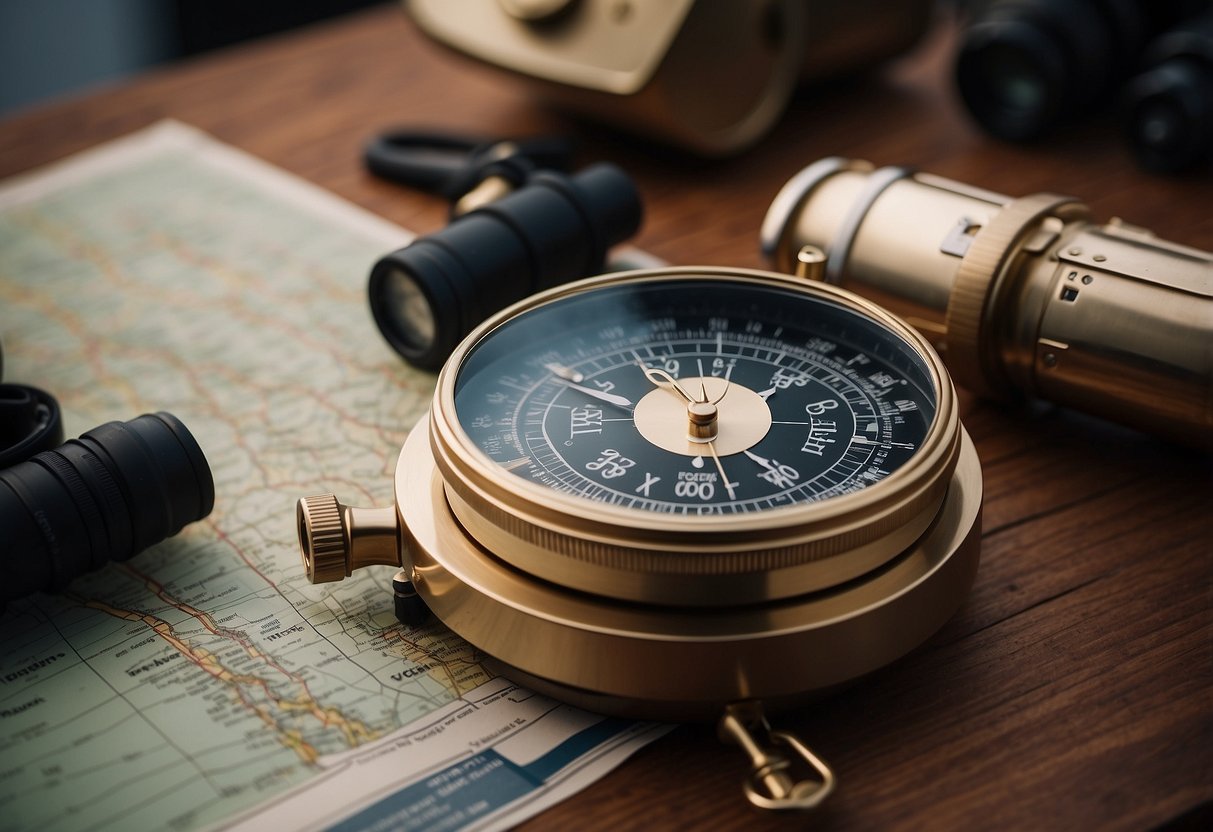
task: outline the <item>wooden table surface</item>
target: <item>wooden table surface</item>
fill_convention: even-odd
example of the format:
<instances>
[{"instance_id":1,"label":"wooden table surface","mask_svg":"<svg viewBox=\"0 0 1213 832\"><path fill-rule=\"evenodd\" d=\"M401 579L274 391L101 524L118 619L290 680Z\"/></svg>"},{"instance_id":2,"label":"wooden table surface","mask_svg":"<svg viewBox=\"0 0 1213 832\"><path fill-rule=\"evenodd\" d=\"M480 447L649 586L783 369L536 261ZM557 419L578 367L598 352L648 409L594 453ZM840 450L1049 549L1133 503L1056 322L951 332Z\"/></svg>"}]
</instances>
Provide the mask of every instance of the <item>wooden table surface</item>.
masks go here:
<instances>
[{"instance_id":1,"label":"wooden table surface","mask_svg":"<svg viewBox=\"0 0 1213 832\"><path fill-rule=\"evenodd\" d=\"M964 395L962 418L977 444L985 481L983 554L975 589L957 615L923 649L848 691L777 721L797 731L838 772L840 790L816 816L767 817L747 807L741 796L742 757L705 726L681 727L584 792L525 824L527 829L875 829L1145 829L1167 823L1207 828L1213 815L1213 476L1210 458L1097 420L1047 407L1024 410L988 404ZM871 80L800 96L773 135L740 159L701 163L570 123L534 104L515 83L428 44L392 5L304 31L221 52L0 121L0 177L22 171L168 117L188 122L419 233L442 227L446 209L438 200L377 181L362 171L359 148L372 133L394 124L426 125L491 135L572 132L580 141L582 163L608 158L629 170L639 182L648 212L638 245L673 263L762 267L756 233L771 198L790 175L821 156L842 155L916 167L1013 196L1046 190L1083 197L1100 219L1118 215L1178 242L1213 250L1213 183L1206 177L1158 178L1137 172L1108 124L1087 124L1034 148L1010 147L986 138L968 123L948 82L952 30L939 29L914 53Z\"/></svg>"}]
</instances>

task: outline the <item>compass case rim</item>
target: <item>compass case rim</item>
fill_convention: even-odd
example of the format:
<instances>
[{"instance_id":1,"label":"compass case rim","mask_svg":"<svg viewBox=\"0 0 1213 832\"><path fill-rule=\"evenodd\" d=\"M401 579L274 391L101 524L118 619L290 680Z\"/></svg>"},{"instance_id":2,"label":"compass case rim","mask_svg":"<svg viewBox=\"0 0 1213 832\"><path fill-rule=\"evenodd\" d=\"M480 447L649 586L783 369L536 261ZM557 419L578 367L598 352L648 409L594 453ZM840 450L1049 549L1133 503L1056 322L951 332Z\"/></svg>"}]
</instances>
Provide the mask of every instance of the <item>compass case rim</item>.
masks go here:
<instances>
[{"instance_id":1,"label":"compass case rim","mask_svg":"<svg viewBox=\"0 0 1213 832\"><path fill-rule=\"evenodd\" d=\"M506 675L567 701L584 703L601 712L660 719L711 719L730 701L754 698L791 706L861 678L912 651L951 618L972 586L980 555L982 485L980 467L972 441L961 428L961 460L951 475L947 494L933 525L921 539L887 564L842 587L793 599L729 608L702 609L629 603L558 587L512 568L472 541L451 512L442 479L423 434L416 430L403 447L396 471L397 506L410 551L410 578L432 612L456 633L494 658Z\"/></svg>"},{"instance_id":2,"label":"compass case rim","mask_svg":"<svg viewBox=\"0 0 1213 832\"><path fill-rule=\"evenodd\" d=\"M939 358L927 340L900 318L845 290L776 273L742 269L706 267L677 267L609 274L564 285L528 298L486 321L457 348L439 376L429 426L433 455L446 483L451 507L471 537L518 568L561 585L632 601L711 605L751 602L798 595L851 580L897 555L926 530L942 501L960 452L960 425L955 392ZM890 475L859 492L749 514L681 517L593 502L506 474L478 448L460 425L455 399L456 381L464 361L478 344L515 316L565 298L601 288L658 281L694 281L716 278L803 294L811 301L823 300L869 320L911 349L929 373L937 411L919 450Z\"/></svg>"}]
</instances>

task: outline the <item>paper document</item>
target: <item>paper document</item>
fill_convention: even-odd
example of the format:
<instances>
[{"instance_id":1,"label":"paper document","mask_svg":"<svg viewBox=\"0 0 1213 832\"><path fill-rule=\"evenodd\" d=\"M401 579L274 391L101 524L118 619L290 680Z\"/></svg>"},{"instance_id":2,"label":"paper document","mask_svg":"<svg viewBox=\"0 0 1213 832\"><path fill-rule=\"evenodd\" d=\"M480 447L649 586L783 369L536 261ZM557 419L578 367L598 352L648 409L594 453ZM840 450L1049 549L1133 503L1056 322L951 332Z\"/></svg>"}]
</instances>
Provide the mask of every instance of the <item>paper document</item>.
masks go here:
<instances>
[{"instance_id":1,"label":"paper document","mask_svg":"<svg viewBox=\"0 0 1213 832\"><path fill-rule=\"evenodd\" d=\"M353 505L390 505L395 458L406 433L428 407L435 377L407 367L381 340L364 297L368 269L379 256L409 241L407 232L183 125L167 122L0 186L0 322L5 380L40 386L59 399L68 437L108 421L164 409L180 418L198 438L216 477L216 504L210 517L131 560L82 577L65 592L12 602L0 617L0 830L263 829L492 829L513 824L586 785L666 729L590 715L523 691L486 671L480 653L438 624L405 629L393 617L389 567L364 570L342 583L311 586L303 574L295 540L294 499L331 490Z\"/></svg>"}]
</instances>

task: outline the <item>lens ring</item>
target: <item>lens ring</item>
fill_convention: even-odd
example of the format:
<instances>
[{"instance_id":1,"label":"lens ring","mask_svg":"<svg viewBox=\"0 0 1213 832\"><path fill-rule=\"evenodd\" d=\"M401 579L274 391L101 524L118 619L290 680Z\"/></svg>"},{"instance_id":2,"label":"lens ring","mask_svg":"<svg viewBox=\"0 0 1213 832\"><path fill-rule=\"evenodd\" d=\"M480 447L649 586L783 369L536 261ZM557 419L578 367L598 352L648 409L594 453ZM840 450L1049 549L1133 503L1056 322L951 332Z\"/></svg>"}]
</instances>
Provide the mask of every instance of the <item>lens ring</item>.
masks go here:
<instances>
[{"instance_id":1,"label":"lens ring","mask_svg":"<svg viewBox=\"0 0 1213 832\"><path fill-rule=\"evenodd\" d=\"M37 455L32 461L45 467L68 491L70 499L81 516L82 524L90 541L89 561L92 569L105 564L107 547L106 521L91 491L75 465L56 450Z\"/></svg>"},{"instance_id":2,"label":"lens ring","mask_svg":"<svg viewBox=\"0 0 1213 832\"><path fill-rule=\"evenodd\" d=\"M971 114L991 133L1004 139L1019 140L1035 138L1047 131L1058 119L1071 71L1066 62L1064 46L1054 41L1047 31L1017 20L978 23L967 34L956 58L955 75L961 96ZM1032 89L1032 100L1016 100L1000 93L1013 89L1021 92L1030 85ZM1020 84L1008 86L1004 83L1009 75L1019 78Z\"/></svg>"},{"instance_id":3,"label":"lens ring","mask_svg":"<svg viewBox=\"0 0 1213 832\"><path fill-rule=\"evenodd\" d=\"M111 560L123 561L131 557L133 553L129 511L120 486L109 469L86 445L74 440L65 444L57 451L79 470L83 466L85 471L81 481L88 485L102 515L108 538L107 546L95 553L94 568L104 565L106 551Z\"/></svg>"},{"instance_id":4,"label":"lens ring","mask_svg":"<svg viewBox=\"0 0 1213 832\"><path fill-rule=\"evenodd\" d=\"M1011 202L978 231L962 260L951 289L945 314L945 341L948 368L953 378L963 386L995 399L1007 394L1008 385L995 361L989 358L994 351L987 314L992 298L998 294L1007 265L1017 250L1016 243L1033 230L1045 216L1073 217L1085 216L1086 208L1071 197L1040 193Z\"/></svg>"}]
</instances>

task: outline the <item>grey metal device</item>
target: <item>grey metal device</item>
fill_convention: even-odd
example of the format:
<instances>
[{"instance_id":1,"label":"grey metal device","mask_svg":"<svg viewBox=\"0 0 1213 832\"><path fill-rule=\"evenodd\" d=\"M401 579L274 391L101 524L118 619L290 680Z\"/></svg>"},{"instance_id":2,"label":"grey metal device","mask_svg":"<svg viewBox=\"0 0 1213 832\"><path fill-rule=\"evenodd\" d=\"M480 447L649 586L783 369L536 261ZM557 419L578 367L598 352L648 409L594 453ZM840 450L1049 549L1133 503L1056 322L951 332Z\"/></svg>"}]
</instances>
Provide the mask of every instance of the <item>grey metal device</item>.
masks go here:
<instances>
[{"instance_id":1,"label":"grey metal device","mask_svg":"<svg viewBox=\"0 0 1213 832\"><path fill-rule=\"evenodd\" d=\"M618 0L404 0L405 9L427 35L456 51L514 73L530 82L539 96L563 108L661 140L706 156L727 155L752 146L779 121L798 83L859 71L910 48L928 27L934 5L930 0L853 0L844 4L819 0L662 0L658 2L622 2Z\"/></svg>"}]
</instances>

